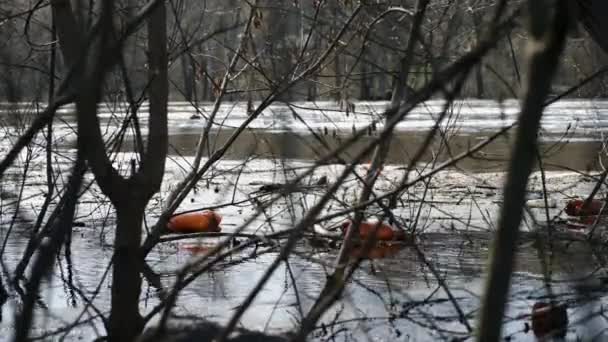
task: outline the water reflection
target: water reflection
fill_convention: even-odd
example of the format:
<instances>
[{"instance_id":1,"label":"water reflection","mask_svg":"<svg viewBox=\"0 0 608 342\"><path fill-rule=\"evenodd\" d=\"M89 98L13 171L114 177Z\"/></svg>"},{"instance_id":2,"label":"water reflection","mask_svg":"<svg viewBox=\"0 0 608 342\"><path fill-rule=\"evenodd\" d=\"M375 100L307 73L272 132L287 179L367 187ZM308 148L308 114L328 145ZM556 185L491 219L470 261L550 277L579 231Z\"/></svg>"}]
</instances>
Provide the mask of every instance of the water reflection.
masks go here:
<instances>
[{"instance_id":1,"label":"water reflection","mask_svg":"<svg viewBox=\"0 0 608 342\"><path fill-rule=\"evenodd\" d=\"M455 337L467 332L459 320L458 315L430 271L421 261L413 247L400 246L391 250L391 256L366 259L356 273L341 301L324 316L327 336L318 330L319 337L326 337L340 328L349 327L348 333L359 337L369 334L383 339L395 338L398 330L423 340L433 340L440 337ZM293 328L296 324L302 310L307 313L324 283L326 275L325 265L318 260L331 261L336 257L336 250L321 250L317 252L304 244L298 247L298 253L289 259L289 270L284 264L278 269L242 320L244 325L274 331ZM482 270L488 255L489 235L478 233L465 237L436 233L425 236L419 245L427 259L446 281L458 302L473 324L479 296L482 290ZM180 298L180 307L189 312L224 320L229 318L232 311L248 293L276 254L266 254L252 261L204 276L184 290ZM528 314L533 297L544 296L542 269L534 243L527 242L520 245L509 318ZM571 281L574 274L587 275L591 273L594 263L589 250L575 244L568 246L560 245L546 251L552 255L549 265L554 293L572 296L573 289ZM507 334L514 334L518 339L532 336L521 331L525 318L507 324ZM432 321L441 323L441 329L432 330Z\"/></svg>"},{"instance_id":2,"label":"water reflection","mask_svg":"<svg viewBox=\"0 0 608 342\"><path fill-rule=\"evenodd\" d=\"M459 320L458 314L430 270L421 261L416 251L411 246L392 246L389 253L382 252L382 257L370 256L363 261L340 301L323 316L324 327L314 331L319 340L324 340L335 333L342 338L349 336L356 340L365 340L364 335L384 340L407 336L425 341L462 336L467 331ZM240 321L247 327L274 332L292 329L312 305L325 281L327 274L326 264L333 262L338 249L313 247L304 241L297 246L296 253L289 258L289 267L283 262ZM420 237L419 246L426 259L446 282L457 302L473 325L479 297L483 289L482 272L486 262L491 235L485 233L455 234L431 233ZM218 321L226 321L261 277L277 253L259 254L253 259L224 268L218 268L199 277L181 292L174 312L209 318ZM532 239L520 243L508 317L521 317L507 322L505 333L518 339L531 340L531 333L525 333L522 328L534 300L546 294L536 244ZM597 264L587 245L580 243L560 244L544 245L554 293L575 303L579 301L572 278L580 279L593 273ZM97 248L97 242L86 233L82 236L76 235L72 243L74 279L85 293L93 294L111 257L111 250ZM162 275L162 285L170 289L175 280L172 272L192 258L192 252L171 245L155 250L149 259L152 268ZM69 294L60 279L54 278L43 292L43 300L52 304L53 313L63 313L65 322L75 318L85 304L77 297L75 309L70 307ZM17 259L23 246L23 240L12 240L7 247L5 262ZM109 289L104 285L95 301L96 305L102 312L109 309ZM141 311L146 312L159 302L154 291L145 291ZM8 318L0 326L5 328L11 325L12 315L10 306L5 306L3 316ZM60 324L55 319L35 330L40 332ZM75 333L90 336L90 328L82 327ZM589 294L594 301L605 294L597 291ZM251 255L252 250L247 250L233 259ZM571 306L574 313L583 311L576 304ZM583 327L575 325L570 334Z\"/></svg>"}]
</instances>

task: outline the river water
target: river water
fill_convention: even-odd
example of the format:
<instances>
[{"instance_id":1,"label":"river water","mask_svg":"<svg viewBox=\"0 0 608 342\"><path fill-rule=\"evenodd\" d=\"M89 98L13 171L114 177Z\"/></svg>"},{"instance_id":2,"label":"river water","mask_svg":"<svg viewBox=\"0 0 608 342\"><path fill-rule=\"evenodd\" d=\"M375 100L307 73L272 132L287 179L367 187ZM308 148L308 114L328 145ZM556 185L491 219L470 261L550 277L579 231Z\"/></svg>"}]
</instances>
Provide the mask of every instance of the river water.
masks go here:
<instances>
[{"instance_id":1,"label":"river water","mask_svg":"<svg viewBox=\"0 0 608 342\"><path fill-rule=\"evenodd\" d=\"M439 173L425 186L418 184L407 191L395 213L407 227L418 232L417 247L393 245L375 249L356 271L342 298L323 318L324 325L312 335L319 340L372 340L435 341L469 336L468 327L474 329L487 259L501 199L502 174L512 141L512 133L493 142L472 158L463 159L455 167ZM248 127L221 161L214 166L178 211L234 203L220 208L223 232L232 232L255 212L254 205L273 196L258 191L263 184L282 183L307 170L326 152L375 120L381 120L339 158L347 162L379 134L385 102L355 103L354 111L347 113L333 104L320 102L272 106ZM41 306L31 336L46 340L89 340L104 332L97 313L109 310L110 281L106 271L112 252L114 213L95 185L82 196L76 220L84 226L74 228L70 260L59 258L56 275L47 281L41 293ZM602 251L593 253L584 242L545 244L526 239L519 244L516 268L505 325L505 335L518 340L535 340L526 328L532 304L548 295L543 266L549 270L551 292L569 305L570 325L568 339L589 338L606 327L599 313L605 300ZM586 195L594 184L591 179L568 170L597 170L602 159L602 143L608 127L608 101L577 100L557 102L546 109L540 139L549 197L558 203L547 211L550 216L558 215L567 197ZM293 329L315 301L337 254L335 245L304 238L286 264L282 263L240 322L247 328L278 333ZM276 256L282 240L273 247L248 248L198 278L181 292L174 312L226 322ZM3 177L0 233L6 244L1 259L10 273L22 255L28 235L44 197L46 179L43 148L33 146L26 178L22 174L27 154ZM462 100L452 106L440 132L445 141L437 138L416 166L421 173L480 142L498 130L514 122L518 111L517 102ZM153 224L166 195L192 161L199 134L206 124L211 104L202 104L198 110L186 103L170 103L169 133L171 145L162 194L154 198L149 207L148 223ZM380 193L390 190L399 180L445 105L440 101L430 101L414 110L397 128L383 173L375 190ZM330 160L302 181L303 190L284 197L243 231L252 234L265 234L293 226L327 189L314 183L324 175L331 183L345 166ZM165 242L153 251L147 261L164 288L172 287L176 271L219 241L213 238ZM75 141L73 108L62 109L54 122L56 154L54 167L60 181L66 181ZM217 149L247 117L245 104L224 104L215 119L207 152ZM29 104L12 105L0 105L4 128L1 150L5 153L37 107ZM351 176L322 214L332 214L353 204L361 188L355 176ZM110 138L125 117L125 106L100 105L101 130ZM16 294L2 309L0 340L9 339L17 300ZM128 131L121 150L115 154L115 165L127 170L133 154L133 131ZM141 301L142 313L150 312L158 302L158 289L145 280ZM522 230L533 230L532 218L544 222L545 210L531 208ZM530 182L530 199L537 199L543 186L538 171ZM75 321L81 322L67 333L45 335ZM321 224L326 228L345 219L339 217ZM72 282L83 292L72 292L66 284ZM540 262L539 245L546 254L545 263ZM145 136L148 120L139 121ZM356 169L361 176L366 171L364 164ZM370 208L367 213L373 217L379 209ZM85 304L91 300L97 310ZM458 311L464 313L468 328ZM21 192L20 207L15 205Z\"/></svg>"}]
</instances>

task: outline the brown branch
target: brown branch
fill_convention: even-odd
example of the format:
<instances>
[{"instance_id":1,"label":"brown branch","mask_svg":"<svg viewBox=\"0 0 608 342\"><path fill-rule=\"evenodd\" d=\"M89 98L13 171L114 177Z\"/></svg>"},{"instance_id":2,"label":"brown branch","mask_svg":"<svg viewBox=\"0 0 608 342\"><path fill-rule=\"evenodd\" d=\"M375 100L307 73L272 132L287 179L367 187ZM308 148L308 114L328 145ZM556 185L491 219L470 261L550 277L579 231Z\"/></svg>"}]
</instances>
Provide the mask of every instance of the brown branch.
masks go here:
<instances>
[{"instance_id":1,"label":"brown branch","mask_svg":"<svg viewBox=\"0 0 608 342\"><path fill-rule=\"evenodd\" d=\"M77 29L77 23L72 8L70 0L52 0L50 1L54 19L55 17L57 36L61 46L61 51L65 61L68 66L72 67L76 65L82 52L82 38Z\"/></svg>"}]
</instances>

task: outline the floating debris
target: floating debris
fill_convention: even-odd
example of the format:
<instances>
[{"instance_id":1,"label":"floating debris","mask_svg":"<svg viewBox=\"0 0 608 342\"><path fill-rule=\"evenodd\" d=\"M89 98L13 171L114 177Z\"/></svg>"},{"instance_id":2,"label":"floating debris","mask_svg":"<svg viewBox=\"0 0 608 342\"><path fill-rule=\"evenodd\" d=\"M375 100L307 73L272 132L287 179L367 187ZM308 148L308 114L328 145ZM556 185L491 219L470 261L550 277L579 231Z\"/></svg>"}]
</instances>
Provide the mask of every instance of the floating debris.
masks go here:
<instances>
[{"instance_id":1,"label":"floating debris","mask_svg":"<svg viewBox=\"0 0 608 342\"><path fill-rule=\"evenodd\" d=\"M603 207L605 202L600 200L594 199L590 201L586 207L583 207L585 201L581 199L576 199L574 200L570 200L567 204L564 210L568 215L573 216L582 216L599 215Z\"/></svg>"},{"instance_id":2,"label":"floating debris","mask_svg":"<svg viewBox=\"0 0 608 342\"><path fill-rule=\"evenodd\" d=\"M221 230L219 225L222 220L222 216L213 211L207 210L203 211L198 211L175 215L169 221L167 227L170 231L177 233L215 232L220 232Z\"/></svg>"},{"instance_id":3,"label":"floating debris","mask_svg":"<svg viewBox=\"0 0 608 342\"><path fill-rule=\"evenodd\" d=\"M359 238L362 240L366 240L374 238L379 241L398 241L411 240L413 238L400 229L396 229L387 224L379 222L362 222L359 226ZM348 230L352 227L352 220L348 220L342 223L341 228L343 234L347 234Z\"/></svg>"},{"instance_id":4,"label":"floating debris","mask_svg":"<svg viewBox=\"0 0 608 342\"><path fill-rule=\"evenodd\" d=\"M543 338L551 336L553 337L564 338L566 335L568 323L567 307L564 305L556 305L554 306L548 303L538 302L533 305L531 317L533 334L538 338Z\"/></svg>"},{"instance_id":5,"label":"floating debris","mask_svg":"<svg viewBox=\"0 0 608 342\"><path fill-rule=\"evenodd\" d=\"M326 185L328 182L327 176L325 175L323 175L323 176L319 178L315 184L318 185Z\"/></svg>"},{"instance_id":6,"label":"floating debris","mask_svg":"<svg viewBox=\"0 0 608 342\"><path fill-rule=\"evenodd\" d=\"M260 192L273 192L280 191L285 188L286 184L274 183L272 184L266 184L261 186L258 190Z\"/></svg>"}]
</instances>

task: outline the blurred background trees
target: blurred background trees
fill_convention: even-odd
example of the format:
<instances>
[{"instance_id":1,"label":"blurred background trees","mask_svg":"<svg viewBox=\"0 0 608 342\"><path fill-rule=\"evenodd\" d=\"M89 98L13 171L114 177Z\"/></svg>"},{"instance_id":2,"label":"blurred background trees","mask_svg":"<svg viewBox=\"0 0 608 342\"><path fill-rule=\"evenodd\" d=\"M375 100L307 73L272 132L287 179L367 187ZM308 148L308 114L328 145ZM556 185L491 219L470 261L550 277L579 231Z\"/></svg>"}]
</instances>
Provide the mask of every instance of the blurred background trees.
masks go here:
<instances>
[{"instance_id":1,"label":"blurred background trees","mask_svg":"<svg viewBox=\"0 0 608 342\"><path fill-rule=\"evenodd\" d=\"M398 71L393 69L403 52L402 44L408 32L406 14L388 14L370 26L374 18L394 5L412 9L414 0L395 1L368 1L327 64L282 95L286 100L337 100L352 99L367 100L390 99L391 84ZM268 81L288 77L299 62L309 60L325 49L354 8L354 1L283 1L259 0L250 39L245 50L253 65L242 69L243 74L232 87L238 91L228 94L231 100L259 100L273 86ZM222 74L240 41L241 27L246 23L248 8L242 1L199 0L177 0L168 2L170 100L213 101ZM0 2L1 67L4 71L0 89L0 99L16 97L22 100L40 98L46 93L50 23L49 3L18 0ZM460 57L475 45L487 24L495 4L493 0L442 0L431 3L424 25L424 47L415 51L420 57L407 76L413 88L429 79L437 69ZM523 57L523 43L528 39L526 31L520 27L515 28L467 79L462 92L463 96L495 99L510 98L520 88L519 64ZM583 79L606 62L607 58L582 28L572 31L554 86L556 92ZM141 46L143 35L139 33L128 38L123 54L135 93L146 86L146 55ZM123 27L129 16L145 2L124 0L117 3L117 15L114 19L118 28ZM571 95L577 97L595 97L604 87L603 80L595 80L592 87L586 87ZM80 25L87 25L95 14L86 1L74 1L80 4ZM118 94L121 82L107 84ZM306 56L296 55L306 43ZM316 7L323 4L317 15ZM311 30L310 42L306 38ZM262 68L267 75L260 75Z\"/></svg>"}]
</instances>

